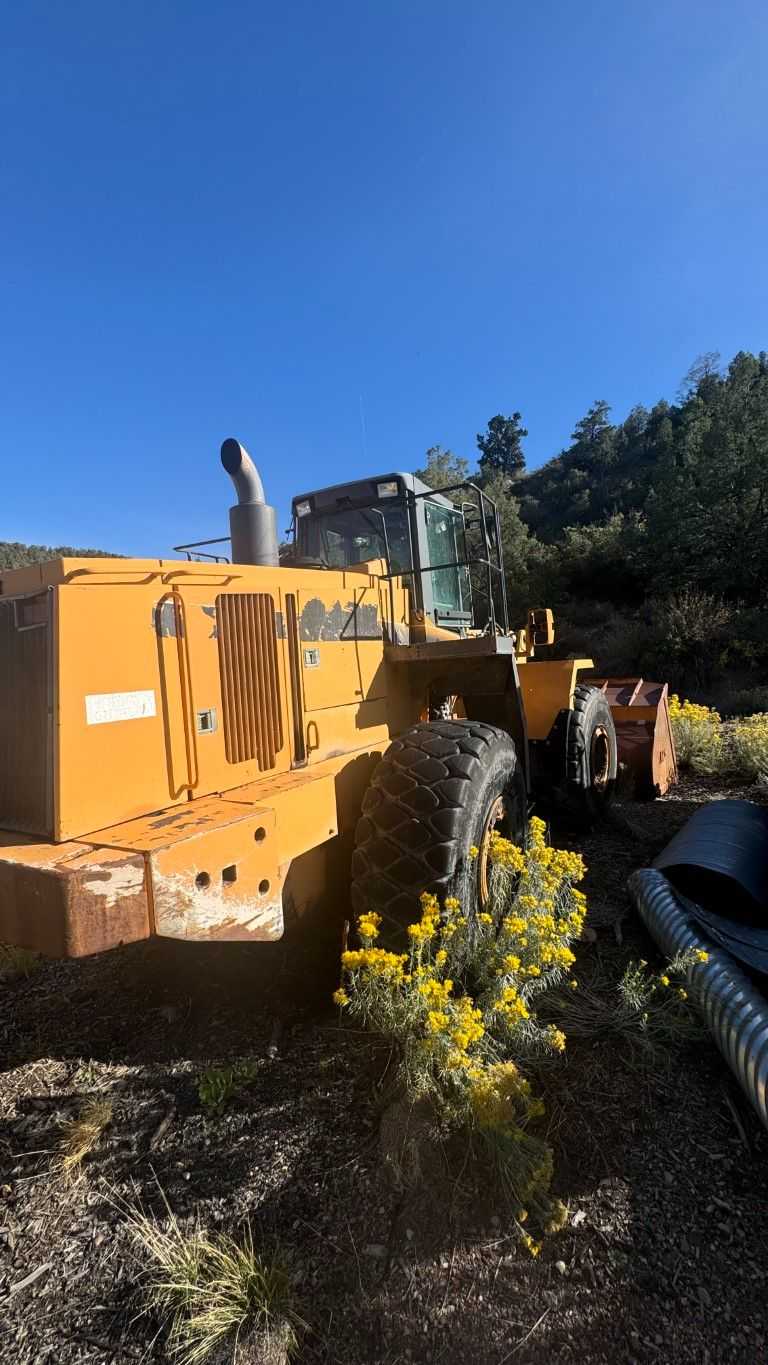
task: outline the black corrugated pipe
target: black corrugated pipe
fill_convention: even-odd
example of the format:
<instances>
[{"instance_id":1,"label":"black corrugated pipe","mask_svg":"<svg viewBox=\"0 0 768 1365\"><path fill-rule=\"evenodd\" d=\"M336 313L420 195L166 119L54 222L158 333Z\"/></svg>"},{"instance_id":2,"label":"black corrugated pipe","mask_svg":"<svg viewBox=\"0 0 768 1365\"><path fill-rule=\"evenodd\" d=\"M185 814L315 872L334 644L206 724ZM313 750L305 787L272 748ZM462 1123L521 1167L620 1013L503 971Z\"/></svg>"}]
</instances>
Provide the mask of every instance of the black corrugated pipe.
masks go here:
<instances>
[{"instance_id":1,"label":"black corrugated pipe","mask_svg":"<svg viewBox=\"0 0 768 1365\"><path fill-rule=\"evenodd\" d=\"M232 479L238 498L238 503L231 507L229 513L233 563L239 563L273 567L279 567L279 557L275 509L266 504L262 480L254 463L244 447L235 438L228 438L221 445L221 463Z\"/></svg>"},{"instance_id":2,"label":"black corrugated pipe","mask_svg":"<svg viewBox=\"0 0 768 1365\"><path fill-rule=\"evenodd\" d=\"M768 1128L768 1002L726 950L707 939L663 874L654 868L645 868L632 873L628 884L631 895L645 924L665 955L670 957L689 949L704 949L708 955L707 963L695 963L687 972L689 988L719 1049L764 1125Z\"/></svg>"}]
</instances>

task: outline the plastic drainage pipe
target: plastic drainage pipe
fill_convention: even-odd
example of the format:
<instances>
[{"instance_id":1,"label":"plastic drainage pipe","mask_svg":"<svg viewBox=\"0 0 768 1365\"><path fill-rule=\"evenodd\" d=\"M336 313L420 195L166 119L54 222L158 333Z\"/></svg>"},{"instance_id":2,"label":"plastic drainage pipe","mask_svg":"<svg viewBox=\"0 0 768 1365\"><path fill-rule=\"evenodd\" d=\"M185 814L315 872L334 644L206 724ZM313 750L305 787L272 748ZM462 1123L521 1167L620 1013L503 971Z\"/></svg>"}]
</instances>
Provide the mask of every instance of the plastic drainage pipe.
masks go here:
<instances>
[{"instance_id":1,"label":"plastic drainage pipe","mask_svg":"<svg viewBox=\"0 0 768 1365\"><path fill-rule=\"evenodd\" d=\"M697 963L688 970L688 986L720 1051L764 1125L768 1128L768 1002L728 953L701 934L663 874L655 869L642 869L629 877L629 890L644 923L663 952L670 957L686 949L703 949L709 954L707 963Z\"/></svg>"}]
</instances>

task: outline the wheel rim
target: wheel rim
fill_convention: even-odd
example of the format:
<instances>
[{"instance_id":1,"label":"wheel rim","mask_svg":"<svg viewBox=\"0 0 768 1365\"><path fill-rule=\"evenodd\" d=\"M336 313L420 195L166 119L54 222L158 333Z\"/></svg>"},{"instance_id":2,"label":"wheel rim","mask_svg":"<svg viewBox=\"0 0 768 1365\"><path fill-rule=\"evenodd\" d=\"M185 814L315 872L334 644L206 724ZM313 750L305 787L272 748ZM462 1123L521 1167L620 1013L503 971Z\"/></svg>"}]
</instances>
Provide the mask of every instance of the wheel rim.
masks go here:
<instances>
[{"instance_id":1,"label":"wheel rim","mask_svg":"<svg viewBox=\"0 0 768 1365\"><path fill-rule=\"evenodd\" d=\"M598 725L593 732L590 748L590 763L591 785L599 791L604 791L608 785L610 770L610 760L611 754L609 738L607 728Z\"/></svg>"},{"instance_id":2,"label":"wheel rim","mask_svg":"<svg viewBox=\"0 0 768 1365\"><path fill-rule=\"evenodd\" d=\"M479 898L481 909L487 904L490 894L490 863L489 850L491 835L504 823L506 816L506 809L503 796L499 796L491 805L485 823L478 854L478 886Z\"/></svg>"}]
</instances>

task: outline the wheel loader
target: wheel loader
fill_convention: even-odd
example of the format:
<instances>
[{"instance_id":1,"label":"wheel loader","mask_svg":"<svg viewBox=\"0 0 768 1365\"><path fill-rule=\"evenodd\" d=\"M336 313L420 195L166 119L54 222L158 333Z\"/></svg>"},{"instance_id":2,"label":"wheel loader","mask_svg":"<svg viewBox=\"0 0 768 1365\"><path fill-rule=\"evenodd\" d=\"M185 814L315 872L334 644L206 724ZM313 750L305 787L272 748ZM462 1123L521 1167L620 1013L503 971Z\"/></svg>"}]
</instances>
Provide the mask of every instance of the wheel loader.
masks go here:
<instances>
[{"instance_id":1,"label":"wheel loader","mask_svg":"<svg viewBox=\"0 0 768 1365\"><path fill-rule=\"evenodd\" d=\"M299 494L293 501L293 540L281 563L275 522L258 471L242 445L229 438L220 453L237 495L230 513L230 555L218 540L182 545L172 559L65 558L0 573L0 940L52 956L77 957L156 936L193 941L273 941L332 891L336 900L403 919L426 890L457 895L470 915L488 896L487 844L494 828L519 839L532 803L558 803L583 822L593 822L607 802L625 752L641 789L661 790L675 774L665 687L635 679L594 680L592 660L535 657L553 642L552 612L533 608L517 630L509 620L497 508L481 487L471 482L434 492L412 475L394 472Z\"/></svg>"}]
</instances>

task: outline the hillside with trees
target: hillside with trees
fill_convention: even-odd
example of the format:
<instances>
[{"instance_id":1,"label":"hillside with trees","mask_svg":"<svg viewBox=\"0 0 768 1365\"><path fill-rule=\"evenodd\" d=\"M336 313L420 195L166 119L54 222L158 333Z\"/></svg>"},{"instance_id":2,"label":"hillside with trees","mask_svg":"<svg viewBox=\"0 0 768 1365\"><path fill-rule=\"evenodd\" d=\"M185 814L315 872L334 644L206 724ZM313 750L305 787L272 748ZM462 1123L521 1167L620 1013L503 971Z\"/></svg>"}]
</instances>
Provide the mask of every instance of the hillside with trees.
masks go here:
<instances>
[{"instance_id":1,"label":"hillside with trees","mask_svg":"<svg viewBox=\"0 0 768 1365\"><path fill-rule=\"evenodd\" d=\"M768 705L768 617L762 603L768 569L768 354L739 352L725 368L712 352L698 359L685 378L677 402L634 407L622 423L611 423L609 402L600 398L574 426L570 446L535 472L525 473L521 414L494 417L477 439L479 459L471 474L499 503L510 600L518 616L528 604L546 603L556 608L559 627L558 653L590 652L610 672L637 671L672 679L677 686L706 697L746 693L744 705ZM420 475L434 486L466 476L470 462L434 446Z\"/></svg>"},{"instance_id":2,"label":"hillside with trees","mask_svg":"<svg viewBox=\"0 0 768 1365\"><path fill-rule=\"evenodd\" d=\"M105 550L75 548L68 546L56 546L30 545L18 542L0 541L0 569L19 568L57 558L91 558L122 557Z\"/></svg>"}]
</instances>

